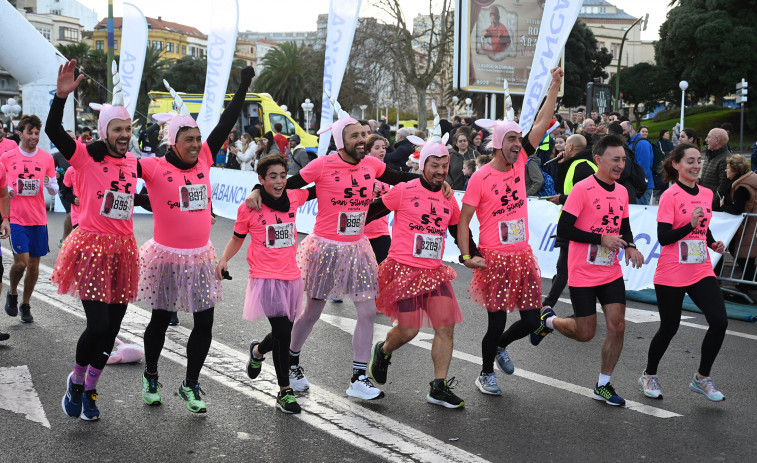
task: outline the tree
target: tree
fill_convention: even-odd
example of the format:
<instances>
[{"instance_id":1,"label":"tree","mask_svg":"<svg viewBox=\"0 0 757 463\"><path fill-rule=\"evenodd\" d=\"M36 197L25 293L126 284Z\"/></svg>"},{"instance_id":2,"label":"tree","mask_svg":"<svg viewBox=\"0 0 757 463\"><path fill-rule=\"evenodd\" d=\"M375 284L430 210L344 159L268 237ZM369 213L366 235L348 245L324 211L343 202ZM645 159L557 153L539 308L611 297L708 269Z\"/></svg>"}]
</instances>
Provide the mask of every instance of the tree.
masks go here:
<instances>
[{"instance_id":1,"label":"tree","mask_svg":"<svg viewBox=\"0 0 757 463\"><path fill-rule=\"evenodd\" d=\"M584 104L586 100L586 86L594 78L607 79L608 75L604 70L611 62L613 58L605 46L598 50L598 43L592 31L581 20L576 22L567 40L565 48L565 60L564 95L562 99L562 105L569 107L575 107Z\"/></svg>"},{"instance_id":2,"label":"tree","mask_svg":"<svg viewBox=\"0 0 757 463\"><path fill-rule=\"evenodd\" d=\"M640 63L628 68L623 68L620 72L620 91L623 96L623 100L633 105L633 114L639 126L644 111L640 111L640 106L644 105L648 111L661 102L674 100L675 96L673 91L677 86L677 82L667 68L646 63ZM616 75L610 80L610 84L614 89Z\"/></svg>"},{"instance_id":3,"label":"tree","mask_svg":"<svg viewBox=\"0 0 757 463\"><path fill-rule=\"evenodd\" d=\"M299 46L294 42L286 42L268 51L262 59L263 70L257 77L254 83L255 92L267 92L280 105L285 104L294 115L301 112L300 104L310 97L316 106L313 92L313 80L308 77L314 74L322 79L324 58L322 53L314 53L309 47ZM319 84L317 93L319 102L322 85Z\"/></svg>"},{"instance_id":4,"label":"tree","mask_svg":"<svg viewBox=\"0 0 757 463\"><path fill-rule=\"evenodd\" d=\"M76 59L78 72L85 74L85 78L75 92L75 97L81 107L87 109L90 102L99 103L106 102L106 94L107 86L105 86L107 78L107 56L103 51L97 50L91 50L87 44L83 43L78 44L64 45L62 44L57 46L58 51L69 60Z\"/></svg>"},{"instance_id":5,"label":"tree","mask_svg":"<svg viewBox=\"0 0 757 463\"><path fill-rule=\"evenodd\" d=\"M207 66L207 62L205 58L195 58L191 56L185 56L173 62L165 72L163 78L167 80L173 89L179 92L192 93L203 93L205 84Z\"/></svg>"},{"instance_id":6,"label":"tree","mask_svg":"<svg viewBox=\"0 0 757 463\"><path fill-rule=\"evenodd\" d=\"M146 119L150 101L148 94L150 91L157 90L161 91L165 90L162 83L163 76L170 63L170 62L162 59L163 51L150 45L146 51L143 71L141 80L139 97L136 108L135 119L139 117Z\"/></svg>"}]
</instances>

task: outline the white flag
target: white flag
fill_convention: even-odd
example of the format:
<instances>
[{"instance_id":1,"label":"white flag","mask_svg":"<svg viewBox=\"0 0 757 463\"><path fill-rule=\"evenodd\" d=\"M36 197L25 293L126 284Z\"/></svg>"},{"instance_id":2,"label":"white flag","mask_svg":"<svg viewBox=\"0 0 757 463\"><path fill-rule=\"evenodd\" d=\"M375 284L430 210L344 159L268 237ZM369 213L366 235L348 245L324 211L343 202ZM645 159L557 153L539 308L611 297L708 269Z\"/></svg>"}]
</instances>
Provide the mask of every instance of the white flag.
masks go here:
<instances>
[{"instance_id":1,"label":"white flag","mask_svg":"<svg viewBox=\"0 0 757 463\"><path fill-rule=\"evenodd\" d=\"M132 119L134 119L135 111L141 83L148 40L148 24L141 10L135 5L128 3L123 3L123 17L119 69L125 104Z\"/></svg>"}]
</instances>

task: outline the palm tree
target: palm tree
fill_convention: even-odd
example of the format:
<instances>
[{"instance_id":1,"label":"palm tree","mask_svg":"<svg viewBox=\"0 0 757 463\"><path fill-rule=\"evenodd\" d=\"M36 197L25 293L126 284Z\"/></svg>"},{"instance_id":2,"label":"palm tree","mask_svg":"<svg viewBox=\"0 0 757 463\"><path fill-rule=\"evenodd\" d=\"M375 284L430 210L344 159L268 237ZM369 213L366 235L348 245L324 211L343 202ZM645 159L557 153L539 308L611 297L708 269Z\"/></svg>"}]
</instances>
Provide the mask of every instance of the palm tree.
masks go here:
<instances>
[{"instance_id":1,"label":"palm tree","mask_svg":"<svg viewBox=\"0 0 757 463\"><path fill-rule=\"evenodd\" d=\"M279 105L284 104L295 114L299 112L300 104L308 97L313 98L308 91L308 59L313 59L305 46L299 47L293 42L286 42L271 50L262 58L263 70L255 81L254 86L256 92L267 92ZM320 88L317 93L321 94Z\"/></svg>"},{"instance_id":2,"label":"palm tree","mask_svg":"<svg viewBox=\"0 0 757 463\"><path fill-rule=\"evenodd\" d=\"M146 50L143 72L141 80L139 97L136 108L135 118L147 119L147 115L149 104L149 99L148 92L155 90L163 90L162 81L165 72L170 62L162 59L163 51L155 48L151 45Z\"/></svg>"}]
</instances>

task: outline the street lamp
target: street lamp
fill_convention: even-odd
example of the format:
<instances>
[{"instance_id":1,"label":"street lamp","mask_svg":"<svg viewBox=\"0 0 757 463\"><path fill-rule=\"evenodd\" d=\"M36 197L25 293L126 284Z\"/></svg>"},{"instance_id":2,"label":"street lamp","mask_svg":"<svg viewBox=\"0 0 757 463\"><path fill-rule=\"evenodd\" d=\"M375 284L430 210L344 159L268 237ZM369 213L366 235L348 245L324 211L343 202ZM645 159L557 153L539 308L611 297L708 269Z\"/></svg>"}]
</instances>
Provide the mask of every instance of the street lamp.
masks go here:
<instances>
[{"instance_id":1,"label":"street lamp","mask_svg":"<svg viewBox=\"0 0 757 463\"><path fill-rule=\"evenodd\" d=\"M679 88L681 89L682 93L682 100L680 118L680 131L682 132L684 129L684 119L685 97L685 92L688 87L688 82L684 80L679 83Z\"/></svg>"},{"instance_id":2,"label":"street lamp","mask_svg":"<svg viewBox=\"0 0 757 463\"><path fill-rule=\"evenodd\" d=\"M305 102L301 104L301 106L304 112L305 116L306 132L310 133L309 132L310 128L310 117L313 111L314 105L309 98L306 98Z\"/></svg>"},{"instance_id":3,"label":"street lamp","mask_svg":"<svg viewBox=\"0 0 757 463\"><path fill-rule=\"evenodd\" d=\"M467 115L468 113L468 117L471 117L472 115L472 111L471 106L472 102L471 98L466 98L465 100Z\"/></svg>"},{"instance_id":4,"label":"street lamp","mask_svg":"<svg viewBox=\"0 0 757 463\"><path fill-rule=\"evenodd\" d=\"M9 124L9 130L12 134L13 130L13 124L12 120L20 113L22 109L12 97L7 100L7 104L0 106L0 111L6 115L10 119Z\"/></svg>"},{"instance_id":5,"label":"street lamp","mask_svg":"<svg viewBox=\"0 0 757 463\"><path fill-rule=\"evenodd\" d=\"M453 106L453 116L456 116L457 114L457 105L459 101L459 99L457 96L453 96L451 100L452 100Z\"/></svg>"},{"instance_id":6,"label":"street lamp","mask_svg":"<svg viewBox=\"0 0 757 463\"><path fill-rule=\"evenodd\" d=\"M615 77L616 82L615 97L615 101L614 110L619 112L621 103L620 98L620 92L619 88L621 64L622 54L625 40L629 31L637 24L643 20L642 31L646 30L648 22L649 15L648 13L643 17L638 19L626 29L622 39L619 51L617 66L617 69Z\"/></svg>"},{"instance_id":7,"label":"street lamp","mask_svg":"<svg viewBox=\"0 0 757 463\"><path fill-rule=\"evenodd\" d=\"M368 106L366 105L359 105L359 107L361 110L361 119L365 119L365 117L364 113Z\"/></svg>"}]
</instances>

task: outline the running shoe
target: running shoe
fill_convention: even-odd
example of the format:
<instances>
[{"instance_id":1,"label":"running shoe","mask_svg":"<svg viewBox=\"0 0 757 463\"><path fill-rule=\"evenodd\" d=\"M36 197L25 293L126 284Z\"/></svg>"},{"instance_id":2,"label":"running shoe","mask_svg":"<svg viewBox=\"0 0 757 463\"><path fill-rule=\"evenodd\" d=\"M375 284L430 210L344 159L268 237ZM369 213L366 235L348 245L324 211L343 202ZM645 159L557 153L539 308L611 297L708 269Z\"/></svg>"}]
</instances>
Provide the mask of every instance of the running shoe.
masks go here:
<instances>
[{"instance_id":1,"label":"running shoe","mask_svg":"<svg viewBox=\"0 0 757 463\"><path fill-rule=\"evenodd\" d=\"M265 357L260 358L256 358L253 353L254 347L260 343L258 340L253 340L249 347L249 358L247 366L247 374L250 379L254 379L258 377L262 368L262 363L265 359Z\"/></svg>"},{"instance_id":2,"label":"running shoe","mask_svg":"<svg viewBox=\"0 0 757 463\"><path fill-rule=\"evenodd\" d=\"M609 405L618 406L625 406L625 400L616 393L612 385L609 383L603 386L596 384L593 393L593 399L603 401Z\"/></svg>"},{"instance_id":3,"label":"running shoe","mask_svg":"<svg viewBox=\"0 0 757 463\"><path fill-rule=\"evenodd\" d=\"M638 381L639 383L641 392L646 396L650 398L657 399L662 399L663 397L660 386L659 379L656 375L649 375L644 372L640 377Z\"/></svg>"},{"instance_id":4,"label":"running shoe","mask_svg":"<svg viewBox=\"0 0 757 463\"><path fill-rule=\"evenodd\" d=\"M21 303L20 310L21 316L20 318L22 323L31 323L35 320L34 319L31 313L31 309L29 304L25 304Z\"/></svg>"},{"instance_id":5,"label":"running shoe","mask_svg":"<svg viewBox=\"0 0 757 463\"><path fill-rule=\"evenodd\" d=\"M180 324L177 312L173 312L172 315L171 319L169 322L169 326L176 326Z\"/></svg>"},{"instance_id":6,"label":"running shoe","mask_svg":"<svg viewBox=\"0 0 757 463\"><path fill-rule=\"evenodd\" d=\"M299 365L294 366L290 366L289 375L290 385L294 391L301 392L305 391L309 389L310 385L307 379L304 374L304 369Z\"/></svg>"},{"instance_id":7,"label":"running shoe","mask_svg":"<svg viewBox=\"0 0 757 463\"><path fill-rule=\"evenodd\" d=\"M453 393L451 389L454 388L455 382L455 378L453 377L448 380L444 379L442 387L435 387L435 381L430 381L430 391L427 397L427 402L434 404L442 405L447 408L463 408L465 405L464 401Z\"/></svg>"},{"instance_id":8,"label":"running shoe","mask_svg":"<svg viewBox=\"0 0 757 463\"><path fill-rule=\"evenodd\" d=\"M10 337L11 336L7 333L3 332L0 331L0 341L4 341L9 339Z\"/></svg>"},{"instance_id":9,"label":"running shoe","mask_svg":"<svg viewBox=\"0 0 757 463\"><path fill-rule=\"evenodd\" d=\"M547 306L542 309L540 319L540 325L534 332L530 334L530 340L532 345L536 346L542 341L545 336L554 330L547 328L546 321L549 317L556 316L556 314L552 308Z\"/></svg>"},{"instance_id":10,"label":"running shoe","mask_svg":"<svg viewBox=\"0 0 757 463\"><path fill-rule=\"evenodd\" d=\"M82 396L84 392L84 385L74 384L71 379L73 375L73 371L68 375L67 382L67 390L62 399L62 406L63 410L69 417L76 418L80 416L82 412Z\"/></svg>"},{"instance_id":11,"label":"running shoe","mask_svg":"<svg viewBox=\"0 0 757 463\"><path fill-rule=\"evenodd\" d=\"M277 396L276 407L284 413L289 414L298 414L301 412L301 408L296 399L294 392L292 388L288 388L280 392Z\"/></svg>"},{"instance_id":12,"label":"running shoe","mask_svg":"<svg viewBox=\"0 0 757 463\"><path fill-rule=\"evenodd\" d=\"M14 317L18 315L18 306L17 301L18 295L13 295L8 292L6 296L5 311L9 316Z\"/></svg>"},{"instance_id":13,"label":"running shoe","mask_svg":"<svg viewBox=\"0 0 757 463\"><path fill-rule=\"evenodd\" d=\"M332 302L337 303L343 303L343 299L341 298L334 298L333 297Z\"/></svg>"},{"instance_id":14,"label":"running shoe","mask_svg":"<svg viewBox=\"0 0 757 463\"><path fill-rule=\"evenodd\" d=\"M82 409L80 417L83 420L89 421L100 420L100 412L96 404L96 401L98 397L97 393L95 389L92 390L84 391L82 398Z\"/></svg>"},{"instance_id":15,"label":"running shoe","mask_svg":"<svg viewBox=\"0 0 757 463\"><path fill-rule=\"evenodd\" d=\"M191 387L187 387L183 382L178 389L178 394L181 399L184 400L188 410L194 413L207 413L207 408L206 404L202 398L202 394L204 394L198 383Z\"/></svg>"},{"instance_id":16,"label":"running shoe","mask_svg":"<svg viewBox=\"0 0 757 463\"><path fill-rule=\"evenodd\" d=\"M384 392L374 386L371 379L364 375L360 375L356 381L352 381L345 393L349 396L366 400L370 400L379 399L384 397Z\"/></svg>"},{"instance_id":17,"label":"running shoe","mask_svg":"<svg viewBox=\"0 0 757 463\"><path fill-rule=\"evenodd\" d=\"M64 240L62 239L60 239L58 244L59 248L63 248L62 247Z\"/></svg>"},{"instance_id":18,"label":"running shoe","mask_svg":"<svg viewBox=\"0 0 757 463\"><path fill-rule=\"evenodd\" d=\"M702 394L709 400L715 402L725 401L724 395L716 388L710 377L697 378L697 373L694 377L689 386L692 391Z\"/></svg>"},{"instance_id":19,"label":"running shoe","mask_svg":"<svg viewBox=\"0 0 757 463\"><path fill-rule=\"evenodd\" d=\"M156 406L161 405L162 401L160 393L160 387L162 386L158 381L158 375L147 375L145 371L142 375L142 397L144 402L149 405Z\"/></svg>"},{"instance_id":20,"label":"running shoe","mask_svg":"<svg viewBox=\"0 0 757 463\"><path fill-rule=\"evenodd\" d=\"M485 394L491 395L502 396L502 390L498 385L496 375L494 372L488 373L481 372L480 376L475 380L475 384L481 392Z\"/></svg>"},{"instance_id":21,"label":"running shoe","mask_svg":"<svg viewBox=\"0 0 757 463\"><path fill-rule=\"evenodd\" d=\"M503 348L498 348L497 353L495 357L497 366L503 372L509 375L514 374L514 365L511 359L507 350Z\"/></svg>"},{"instance_id":22,"label":"running shoe","mask_svg":"<svg viewBox=\"0 0 757 463\"><path fill-rule=\"evenodd\" d=\"M387 378L388 368L390 364L391 354L382 354L381 348L383 347L384 343L383 341L374 344L370 361L368 367L368 372L375 382L381 385L385 384Z\"/></svg>"}]
</instances>

